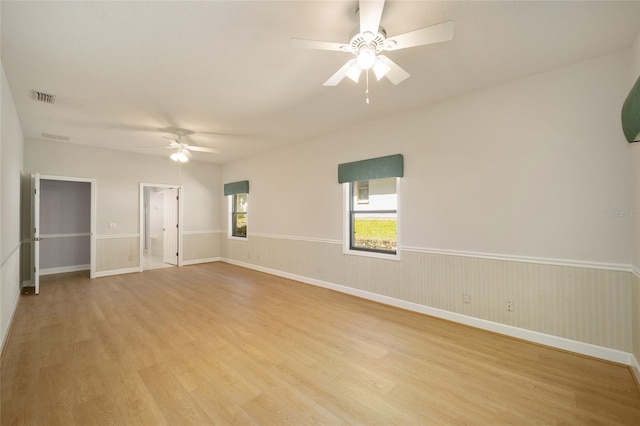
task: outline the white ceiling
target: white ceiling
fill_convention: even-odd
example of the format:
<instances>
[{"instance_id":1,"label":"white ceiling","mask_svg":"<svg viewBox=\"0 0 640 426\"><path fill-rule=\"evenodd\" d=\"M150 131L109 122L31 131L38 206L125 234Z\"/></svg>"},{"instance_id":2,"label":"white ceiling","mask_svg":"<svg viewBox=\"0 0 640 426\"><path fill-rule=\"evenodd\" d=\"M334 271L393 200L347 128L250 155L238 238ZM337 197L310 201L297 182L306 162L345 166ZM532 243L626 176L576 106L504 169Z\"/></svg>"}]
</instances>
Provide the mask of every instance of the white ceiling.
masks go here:
<instances>
[{"instance_id":1,"label":"white ceiling","mask_svg":"<svg viewBox=\"0 0 640 426\"><path fill-rule=\"evenodd\" d=\"M370 105L364 104L365 78L357 84L346 79L337 87L325 87L321 84L350 58L349 53L296 49L289 44L293 37L346 43L358 25L356 1L232 1L196 2L55 2L1 1L1 56L26 137L41 138L43 133L70 137L69 142L156 155L167 155L164 129L179 127L194 131L187 142L219 149L221 154L196 153L197 160L224 163L281 145L293 143L507 81L628 48L640 30L640 2L517 1L513 2L387 1L381 23L389 37L448 20L455 20L456 30L454 41L387 53L412 76L396 87L385 79L370 84ZM55 105L42 104L31 99L33 89L57 95Z\"/></svg>"}]
</instances>

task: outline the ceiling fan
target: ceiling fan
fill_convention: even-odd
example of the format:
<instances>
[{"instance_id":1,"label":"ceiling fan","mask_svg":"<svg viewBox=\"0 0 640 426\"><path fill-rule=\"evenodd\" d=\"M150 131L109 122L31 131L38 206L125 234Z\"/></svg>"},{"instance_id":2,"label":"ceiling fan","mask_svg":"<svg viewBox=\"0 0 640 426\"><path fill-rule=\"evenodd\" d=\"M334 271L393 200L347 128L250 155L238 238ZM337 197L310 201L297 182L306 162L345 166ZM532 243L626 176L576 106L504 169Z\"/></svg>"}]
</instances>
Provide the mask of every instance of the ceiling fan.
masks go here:
<instances>
[{"instance_id":1,"label":"ceiling fan","mask_svg":"<svg viewBox=\"0 0 640 426\"><path fill-rule=\"evenodd\" d=\"M190 145L182 141L182 137L194 132L184 129L175 129L174 133L177 137L162 136L166 139L170 141L169 146L165 147L168 149L175 149L176 151L169 156L173 161L180 162L188 162L191 155L191 151L211 153L219 153L219 151L213 148L196 146Z\"/></svg>"},{"instance_id":2,"label":"ceiling fan","mask_svg":"<svg viewBox=\"0 0 640 426\"><path fill-rule=\"evenodd\" d=\"M385 76L395 85L399 84L411 75L386 56L379 53L386 51L391 51L452 40L454 35L454 21L448 21L419 29L389 38L384 28L379 27L385 0L359 0L359 10L360 29L355 31L348 44L292 38L292 43L294 47L345 52L356 56L346 63L323 84L327 86L337 86L346 76L357 83L363 70L367 72L367 83L368 81L368 71L372 69L378 81Z\"/></svg>"}]
</instances>

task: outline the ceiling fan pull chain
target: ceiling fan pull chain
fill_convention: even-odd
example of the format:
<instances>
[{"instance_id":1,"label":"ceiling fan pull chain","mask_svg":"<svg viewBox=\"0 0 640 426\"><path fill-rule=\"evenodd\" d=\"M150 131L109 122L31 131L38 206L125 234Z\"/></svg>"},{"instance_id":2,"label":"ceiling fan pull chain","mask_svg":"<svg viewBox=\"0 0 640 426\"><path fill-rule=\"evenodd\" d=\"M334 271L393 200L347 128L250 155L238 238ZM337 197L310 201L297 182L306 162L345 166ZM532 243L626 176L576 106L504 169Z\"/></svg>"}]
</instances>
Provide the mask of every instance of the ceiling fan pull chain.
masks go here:
<instances>
[{"instance_id":1,"label":"ceiling fan pull chain","mask_svg":"<svg viewBox=\"0 0 640 426\"><path fill-rule=\"evenodd\" d=\"M365 91L366 97L366 103L368 106L369 102L369 71L367 68L366 73L366 93Z\"/></svg>"}]
</instances>

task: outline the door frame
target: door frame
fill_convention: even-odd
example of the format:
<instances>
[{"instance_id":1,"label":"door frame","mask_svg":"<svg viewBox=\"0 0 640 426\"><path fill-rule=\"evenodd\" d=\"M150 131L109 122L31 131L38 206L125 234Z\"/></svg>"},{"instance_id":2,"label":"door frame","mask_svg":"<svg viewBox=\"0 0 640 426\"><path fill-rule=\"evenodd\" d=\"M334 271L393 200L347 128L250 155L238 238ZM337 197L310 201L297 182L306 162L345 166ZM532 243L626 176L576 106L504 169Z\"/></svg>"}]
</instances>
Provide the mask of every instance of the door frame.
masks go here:
<instances>
[{"instance_id":1,"label":"door frame","mask_svg":"<svg viewBox=\"0 0 640 426\"><path fill-rule=\"evenodd\" d=\"M34 185L37 191L33 194L32 207L37 218L37 222L33 219L35 224L40 222L40 205L41 187L40 182L43 180L51 180L60 181L90 183L90 278L95 280L96 270L96 218L97 194L96 192L97 180L93 178L86 178L63 176L47 175L36 173L31 176L35 180ZM32 258L34 262L34 276L33 280L35 287L35 293L39 295L39 278L40 274L39 255L39 243L40 229L35 229L34 226L34 234L32 252Z\"/></svg>"},{"instance_id":2,"label":"door frame","mask_svg":"<svg viewBox=\"0 0 640 426\"><path fill-rule=\"evenodd\" d=\"M147 183L140 182L139 187L139 257L140 261L139 266L139 272L143 272L144 268L144 240L145 236L144 219L145 214L144 203L144 191L146 187L172 189L177 189L178 193L178 234L177 238L178 242L178 251L177 266L183 266L183 189L182 185L176 184L169 184Z\"/></svg>"}]
</instances>

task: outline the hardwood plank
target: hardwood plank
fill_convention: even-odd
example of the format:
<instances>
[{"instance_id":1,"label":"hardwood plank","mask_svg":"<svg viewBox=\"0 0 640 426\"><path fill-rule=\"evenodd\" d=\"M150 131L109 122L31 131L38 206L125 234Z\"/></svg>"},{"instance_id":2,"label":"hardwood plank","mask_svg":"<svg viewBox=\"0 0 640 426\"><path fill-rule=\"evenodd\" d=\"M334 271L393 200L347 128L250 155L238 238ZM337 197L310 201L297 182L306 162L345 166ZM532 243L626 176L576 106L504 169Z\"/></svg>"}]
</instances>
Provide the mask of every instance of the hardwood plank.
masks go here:
<instances>
[{"instance_id":1,"label":"hardwood plank","mask_svg":"<svg viewBox=\"0 0 640 426\"><path fill-rule=\"evenodd\" d=\"M110 361L109 365L105 365L99 368L110 373L106 379L109 383L110 392L101 396L110 398L118 408L122 415L125 424L130 425L163 425L168 424L166 419L137 370L132 363Z\"/></svg>"},{"instance_id":2,"label":"hardwood plank","mask_svg":"<svg viewBox=\"0 0 640 426\"><path fill-rule=\"evenodd\" d=\"M210 382L198 388L194 389L191 393L194 399L200 406L214 424L235 424L245 425L260 424L264 419L258 417L260 421L249 415L241 406L255 397L238 404L237 399L226 391L227 388L214 382Z\"/></svg>"},{"instance_id":3,"label":"hardwood plank","mask_svg":"<svg viewBox=\"0 0 640 426\"><path fill-rule=\"evenodd\" d=\"M156 364L140 371L140 375L160 409L170 424L189 425L199 425L211 423L209 418L191 396L179 383L165 365L161 364Z\"/></svg>"},{"instance_id":4,"label":"hardwood plank","mask_svg":"<svg viewBox=\"0 0 640 426\"><path fill-rule=\"evenodd\" d=\"M106 425L125 424L127 423L118 409L113 400L109 398L99 396L90 399L77 405L75 415L76 423L81 424Z\"/></svg>"},{"instance_id":5,"label":"hardwood plank","mask_svg":"<svg viewBox=\"0 0 640 426\"><path fill-rule=\"evenodd\" d=\"M63 425L76 424L74 409L75 409L76 401L75 389L69 364L65 362L60 364L47 366L40 369L40 375L38 383L38 390L36 394L29 397L24 396L31 400L31 409L37 410L37 423L45 423L55 425ZM34 399L38 404L33 404ZM15 398L17 396L12 393Z\"/></svg>"},{"instance_id":6,"label":"hardwood plank","mask_svg":"<svg viewBox=\"0 0 640 426\"><path fill-rule=\"evenodd\" d=\"M3 368L0 372L0 394L2 398L0 424L35 424L38 417L37 410L33 410L33 399L23 397L26 395L37 396L40 377L39 356L39 339L35 339L23 341L16 339L15 345L7 346L3 355L2 365L18 366L18 368ZM33 335L27 331L28 336Z\"/></svg>"},{"instance_id":7,"label":"hardwood plank","mask_svg":"<svg viewBox=\"0 0 640 426\"><path fill-rule=\"evenodd\" d=\"M48 277L41 286L41 295L22 295L0 367L0 424L140 424L407 424L474 425L497 424L640 424L640 395L628 367L544 347L319 288L222 263L212 263L89 280L85 275L76 273Z\"/></svg>"}]
</instances>

